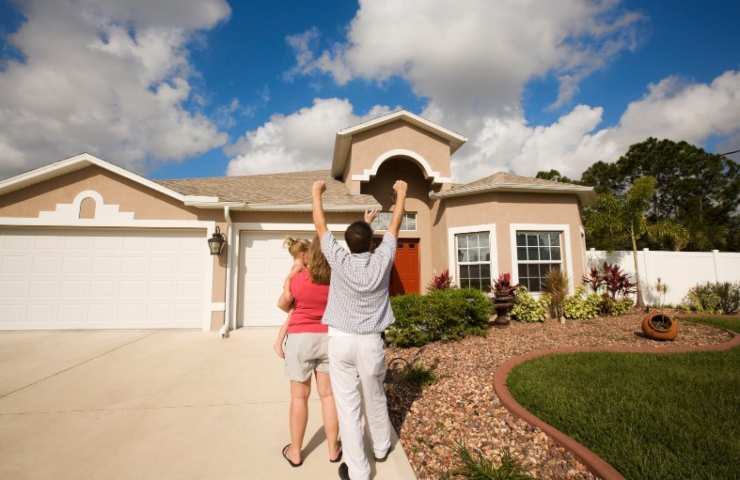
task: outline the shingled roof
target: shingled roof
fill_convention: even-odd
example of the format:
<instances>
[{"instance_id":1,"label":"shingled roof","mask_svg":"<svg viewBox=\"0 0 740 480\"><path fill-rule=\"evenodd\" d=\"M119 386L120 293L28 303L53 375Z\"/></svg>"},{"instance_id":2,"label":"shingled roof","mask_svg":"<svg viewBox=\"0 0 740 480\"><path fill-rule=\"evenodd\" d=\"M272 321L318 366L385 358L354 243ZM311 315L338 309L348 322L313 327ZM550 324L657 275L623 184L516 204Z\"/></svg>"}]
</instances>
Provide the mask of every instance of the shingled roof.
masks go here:
<instances>
[{"instance_id":1,"label":"shingled roof","mask_svg":"<svg viewBox=\"0 0 740 480\"><path fill-rule=\"evenodd\" d=\"M538 191L544 193L572 193L577 194L584 204L588 204L596 197L592 187L516 175L504 172L498 172L492 175L464 184L454 184L449 189L433 194L433 198L443 198L476 194L494 191Z\"/></svg>"},{"instance_id":2,"label":"shingled roof","mask_svg":"<svg viewBox=\"0 0 740 480\"><path fill-rule=\"evenodd\" d=\"M185 195L213 196L227 202L244 202L247 208L274 207L296 207L290 210L310 210L311 202L311 188L314 181L323 179L328 187L324 196L324 204L327 210L360 210L364 208L379 208L378 202L371 196L362 194L351 194L344 183L331 177L329 170L309 171L241 176L233 176L164 180L158 180L159 184Z\"/></svg>"}]
</instances>

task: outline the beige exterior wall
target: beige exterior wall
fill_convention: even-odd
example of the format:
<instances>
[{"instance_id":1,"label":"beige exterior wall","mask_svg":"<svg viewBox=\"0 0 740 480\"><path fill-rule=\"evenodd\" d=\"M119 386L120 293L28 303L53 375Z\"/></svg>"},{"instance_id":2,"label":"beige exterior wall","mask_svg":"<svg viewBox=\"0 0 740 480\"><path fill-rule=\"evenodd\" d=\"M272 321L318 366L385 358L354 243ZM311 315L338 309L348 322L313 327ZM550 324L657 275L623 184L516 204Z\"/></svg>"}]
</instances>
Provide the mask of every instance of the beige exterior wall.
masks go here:
<instances>
[{"instance_id":1,"label":"beige exterior wall","mask_svg":"<svg viewBox=\"0 0 740 480\"><path fill-rule=\"evenodd\" d=\"M570 226L570 236L573 271L567 272L576 286L580 284L584 271L584 244L581 234L581 221L579 203L575 195L523 193L490 193L463 197L450 198L443 200L440 228L435 233L435 243L442 247L435 250L435 268L442 270L448 268L448 228L488 224L496 224L496 253L498 272L512 272L512 249L510 231L510 224L565 224ZM563 250L564 258L567 253Z\"/></svg>"},{"instance_id":2,"label":"beige exterior wall","mask_svg":"<svg viewBox=\"0 0 740 480\"><path fill-rule=\"evenodd\" d=\"M432 169L444 177L449 177L451 173L449 145L445 140L409 124L401 120L353 136L350 157L345 167L344 180L352 193L359 193L361 188L361 182L352 180L352 175L363 174L365 169L369 170L380 156L391 150L402 149L413 151L425 159ZM389 159L386 163L398 161L395 159Z\"/></svg>"}]
</instances>

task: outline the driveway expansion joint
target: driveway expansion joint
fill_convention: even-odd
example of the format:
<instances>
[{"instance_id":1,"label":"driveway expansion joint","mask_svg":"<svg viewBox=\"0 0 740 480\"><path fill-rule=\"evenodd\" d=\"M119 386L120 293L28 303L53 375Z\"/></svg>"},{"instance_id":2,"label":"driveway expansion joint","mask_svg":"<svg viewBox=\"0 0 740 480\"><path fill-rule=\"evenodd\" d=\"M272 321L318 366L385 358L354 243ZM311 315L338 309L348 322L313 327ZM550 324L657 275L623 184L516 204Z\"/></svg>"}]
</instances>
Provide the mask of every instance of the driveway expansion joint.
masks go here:
<instances>
[{"instance_id":1,"label":"driveway expansion joint","mask_svg":"<svg viewBox=\"0 0 740 480\"><path fill-rule=\"evenodd\" d=\"M542 357L557 354L586 353L644 353L663 354L722 351L726 351L736 347L740 347L740 335L728 330L723 330L732 335L731 339L723 343L699 346L670 346L658 348L651 346L640 347L618 346L581 348L575 347L541 350L531 352L508 359L494 372L494 390L503 405L513 414L531 425L540 429L567 450L574 454L591 472L604 480L624 480L623 476L612 466L603 459L571 437L567 435L533 414L516 401L506 385L507 378L513 368L523 363Z\"/></svg>"}]
</instances>

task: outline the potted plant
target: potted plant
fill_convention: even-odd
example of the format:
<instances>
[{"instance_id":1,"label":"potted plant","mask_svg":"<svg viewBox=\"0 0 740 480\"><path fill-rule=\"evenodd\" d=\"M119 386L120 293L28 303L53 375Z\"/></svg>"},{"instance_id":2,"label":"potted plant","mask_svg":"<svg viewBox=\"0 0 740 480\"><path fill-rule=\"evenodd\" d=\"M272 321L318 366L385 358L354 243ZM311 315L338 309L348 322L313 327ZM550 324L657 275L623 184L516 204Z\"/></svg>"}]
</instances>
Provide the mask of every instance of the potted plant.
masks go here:
<instances>
[{"instance_id":1,"label":"potted plant","mask_svg":"<svg viewBox=\"0 0 740 480\"><path fill-rule=\"evenodd\" d=\"M510 322L509 313L514 303L514 293L517 287L511 284L511 277L509 273L504 273L499 275L493 285L494 293L494 306L497 315L493 325L499 327L504 327L508 326Z\"/></svg>"},{"instance_id":2,"label":"potted plant","mask_svg":"<svg viewBox=\"0 0 740 480\"><path fill-rule=\"evenodd\" d=\"M659 277L656 286L656 291L658 295L658 300L657 311L649 311L643 319L641 326L644 334L648 337L657 340L674 340L678 332L678 325L676 319L663 312L663 307L664 301L668 288L666 284L661 282Z\"/></svg>"}]
</instances>

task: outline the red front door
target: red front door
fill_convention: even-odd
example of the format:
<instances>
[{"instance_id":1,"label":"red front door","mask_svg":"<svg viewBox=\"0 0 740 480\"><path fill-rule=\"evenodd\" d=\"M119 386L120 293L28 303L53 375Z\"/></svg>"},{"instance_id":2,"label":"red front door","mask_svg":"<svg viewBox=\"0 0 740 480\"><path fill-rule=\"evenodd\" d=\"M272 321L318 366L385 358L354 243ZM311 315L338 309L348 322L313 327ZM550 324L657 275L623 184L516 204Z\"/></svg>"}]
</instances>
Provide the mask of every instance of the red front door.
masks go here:
<instances>
[{"instance_id":1,"label":"red front door","mask_svg":"<svg viewBox=\"0 0 740 480\"><path fill-rule=\"evenodd\" d=\"M396 295L420 292L419 244L419 239L399 239L398 241L395 260L391 278L390 289L390 295Z\"/></svg>"},{"instance_id":2,"label":"red front door","mask_svg":"<svg viewBox=\"0 0 740 480\"><path fill-rule=\"evenodd\" d=\"M412 293L420 293L419 243L419 239L397 239L397 246L396 255L390 281L389 292L391 296ZM378 245L382 239L376 236L374 246Z\"/></svg>"}]
</instances>

